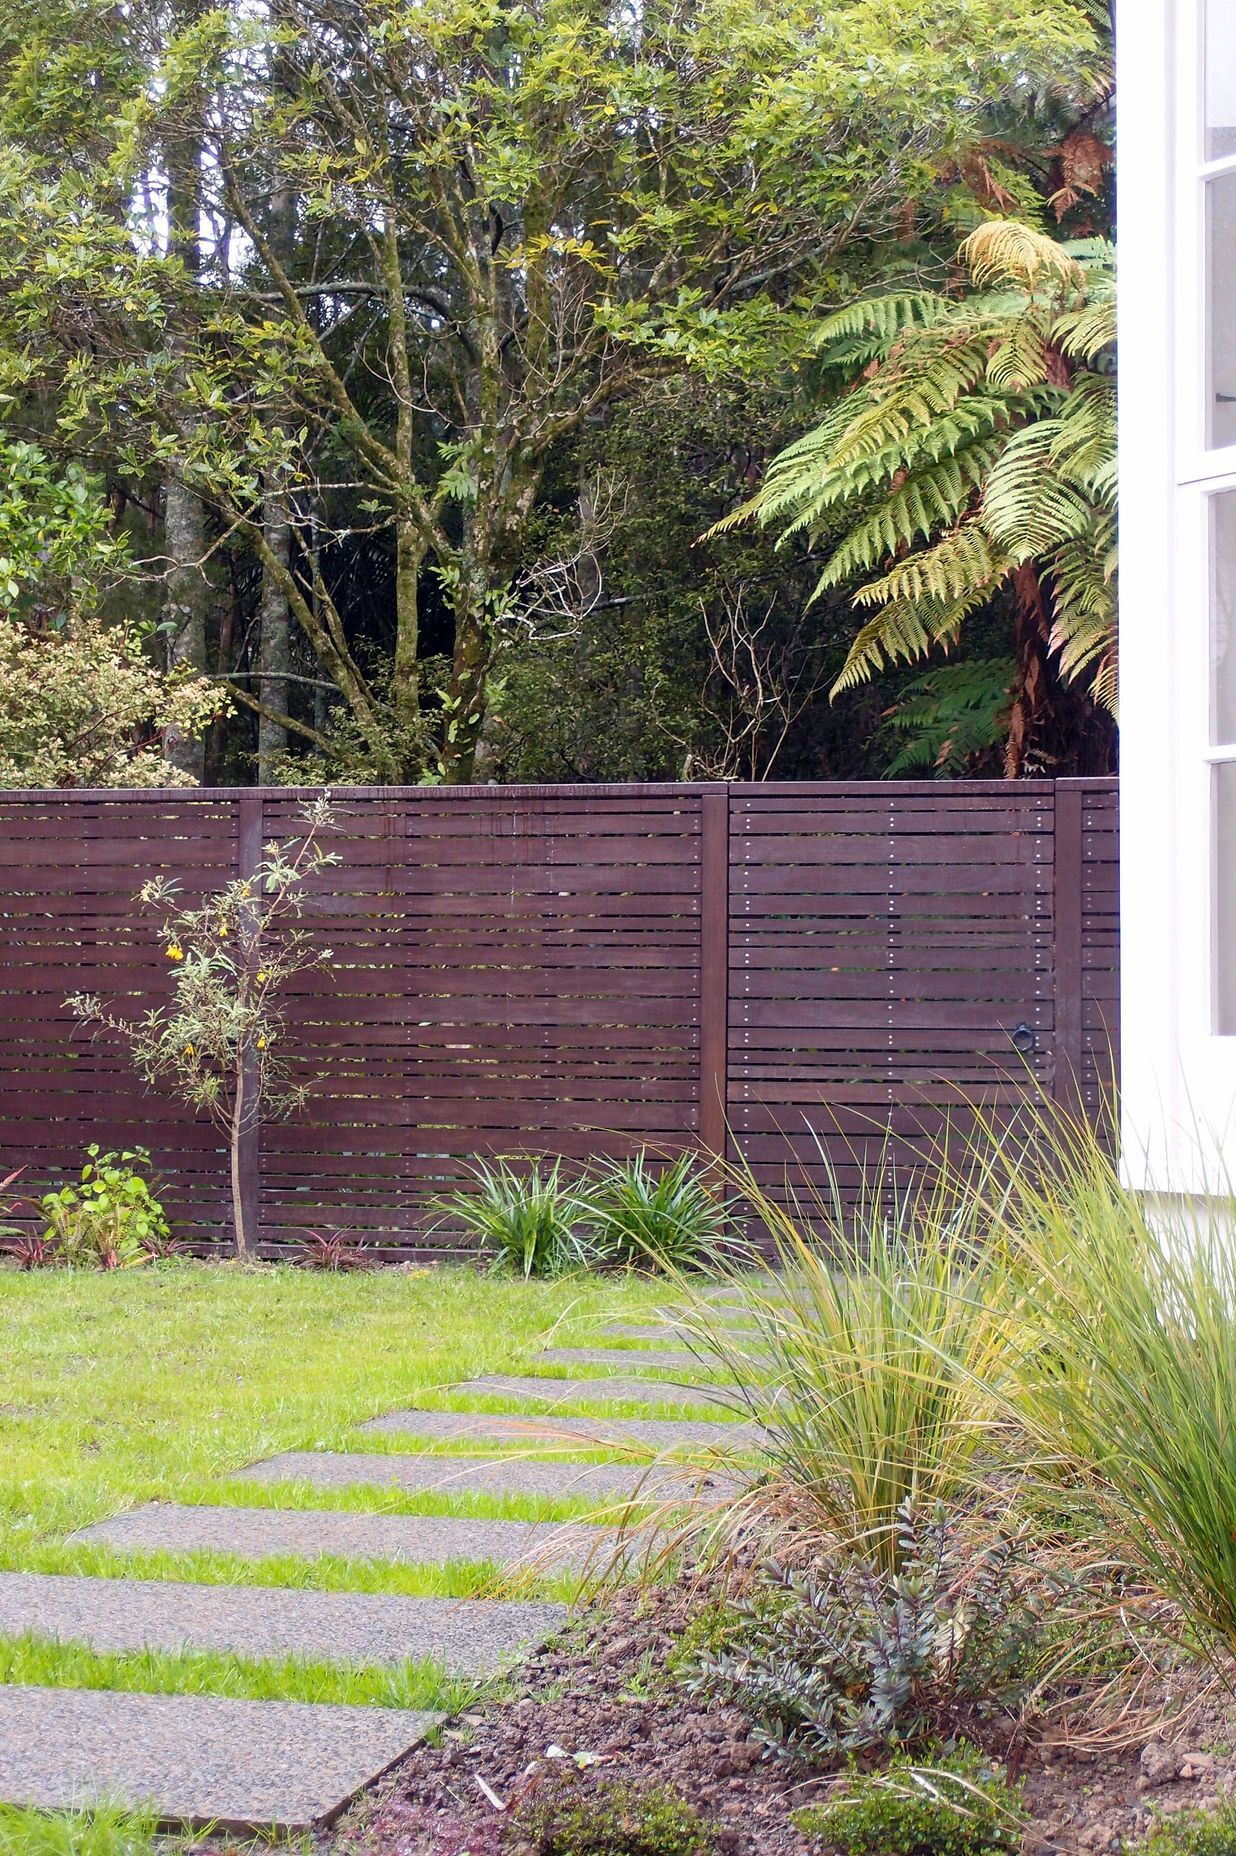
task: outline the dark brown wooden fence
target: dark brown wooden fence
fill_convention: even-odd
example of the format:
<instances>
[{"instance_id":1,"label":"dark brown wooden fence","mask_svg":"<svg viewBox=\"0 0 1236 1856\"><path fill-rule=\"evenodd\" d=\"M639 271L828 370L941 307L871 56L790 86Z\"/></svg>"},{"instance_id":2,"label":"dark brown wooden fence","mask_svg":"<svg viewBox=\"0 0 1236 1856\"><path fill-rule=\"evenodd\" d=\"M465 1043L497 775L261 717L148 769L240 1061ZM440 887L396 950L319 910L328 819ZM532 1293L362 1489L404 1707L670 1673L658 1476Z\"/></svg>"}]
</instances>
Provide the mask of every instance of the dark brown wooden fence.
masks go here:
<instances>
[{"instance_id":1,"label":"dark brown wooden fence","mask_svg":"<svg viewBox=\"0 0 1236 1856\"><path fill-rule=\"evenodd\" d=\"M425 1207L478 1154L551 1152L571 1159L689 1145L744 1154L768 1187L831 1170L850 1192L885 1141L907 1167L922 1155L922 1139L969 1100L997 1108L1022 1098L1027 1066L1057 1099L1096 1114L1111 1092L1117 999L1116 794L1113 780L353 790L335 794L340 862L317 879L310 914L335 953L329 971L303 976L291 1009L303 1062L318 1077L307 1113L263 1126L248 1146L247 1170L267 1247L312 1228L341 1225L398 1252L450 1249L450 1234L431 1230ZM19 1164L38 1183L77 1166L87 1142L147 1144L164 1173L179 1224L202 1240L226 1231L226 1166L218 1137L164 1094L142 1090L119 1049L75 1035L62 1002L69 990L97 991L133 1012L168 996L157 943L132 898L143 878L163 871L193 900L253 865L264 839L294 835L301 795L277 791L0 793L0 1174Z\"/></svg>"}]
</instances>

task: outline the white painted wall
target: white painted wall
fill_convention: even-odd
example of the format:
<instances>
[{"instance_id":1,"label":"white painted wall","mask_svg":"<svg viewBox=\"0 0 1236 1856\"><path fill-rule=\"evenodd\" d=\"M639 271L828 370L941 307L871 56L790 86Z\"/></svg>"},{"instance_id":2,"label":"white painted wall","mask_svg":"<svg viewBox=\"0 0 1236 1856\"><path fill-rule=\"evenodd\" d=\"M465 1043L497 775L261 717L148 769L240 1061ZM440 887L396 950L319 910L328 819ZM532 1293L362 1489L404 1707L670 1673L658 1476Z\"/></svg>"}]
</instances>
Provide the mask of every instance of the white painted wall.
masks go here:
<instances>
[{"instance_id":1,"label":"white painted wall","mask_svg":"<svg viewBox=\"0 0 1236 1856\"><path fill-rule=\"evenodd\" d=\"M1124 1165L1131 1184L1159 1191L1214 1190L1235 1121L1236 1087L1236 397L1236 331L1236 0L1118 0L1117 62L1120 305L1122 990Z\"/></svg>"}]
</instances>

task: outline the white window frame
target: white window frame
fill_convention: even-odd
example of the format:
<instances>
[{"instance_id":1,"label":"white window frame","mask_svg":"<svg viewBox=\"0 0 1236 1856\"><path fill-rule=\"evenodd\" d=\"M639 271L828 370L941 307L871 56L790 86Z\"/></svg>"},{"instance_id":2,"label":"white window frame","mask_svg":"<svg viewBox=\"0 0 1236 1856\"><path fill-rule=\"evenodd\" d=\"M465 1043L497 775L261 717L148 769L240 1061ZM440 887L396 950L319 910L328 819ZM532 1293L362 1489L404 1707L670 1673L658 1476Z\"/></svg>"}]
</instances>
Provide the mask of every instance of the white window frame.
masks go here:
<instances>
[{"instance_id":1,"label":"white window frame","mask_svg":"<svg viewBox=\"0 0 1236 1856\"><path fill-rule=\"evenodd\" d=\"M1209 402L1204 213L1208 179L1236 170L1236 155L1204 161L1203 0L1122 0L1118 16L1118 175L1121 201L1130 202L1120 224L1121 709L1123 1166L1130 1184L1156 1191L1201 1191L1219 1185L1217 1151L1236 1124L1236 1037L1214 1035L1213 768L1236 759L1236 746L1211 746L1210 498L1236 486L1236 445L1206 450L1205 427Z\"/></svg>"}]
</instances>

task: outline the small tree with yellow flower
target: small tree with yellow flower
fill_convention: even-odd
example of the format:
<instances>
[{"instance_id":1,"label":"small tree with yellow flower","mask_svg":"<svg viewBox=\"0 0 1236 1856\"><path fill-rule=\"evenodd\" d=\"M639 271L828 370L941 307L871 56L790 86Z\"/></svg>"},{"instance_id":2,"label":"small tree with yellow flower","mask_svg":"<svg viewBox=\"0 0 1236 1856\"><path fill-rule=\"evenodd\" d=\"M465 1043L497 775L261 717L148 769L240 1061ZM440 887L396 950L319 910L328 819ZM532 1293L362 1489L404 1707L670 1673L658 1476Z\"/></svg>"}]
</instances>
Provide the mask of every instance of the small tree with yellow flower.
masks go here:
<instances>
[{"instance_id":1,"label":"small tree with yellow flower","mask_svg":"<svg viewBox=\"0 0 1236 1856\"><path fill-rule=\"evenodd\" d=\"M323 848L321 839L334 826L327 794L305 807L303 833L290 841L267 843L252 875L235 880L193 908L178 907L179 885L161 876L145 883L138 899L157 919L164 957L175 968L173 1001L133 1022L111 1011L94 994L73 994L64 1002L83 1025L123 1040L145 1081L166 1083L183 1100L210 1117L228 1137L234 1237L238 1259L249 1263L253 1254L242 1192L241 1155L245 1138L261 1117L287 1117L303 1105L312 1084L295 1078L289 1055L283 999L288 981L300 971L328 964L334 956L309 932L295 925L304 912L306 879L339 859Z\"/></svg>"}]
</instances>

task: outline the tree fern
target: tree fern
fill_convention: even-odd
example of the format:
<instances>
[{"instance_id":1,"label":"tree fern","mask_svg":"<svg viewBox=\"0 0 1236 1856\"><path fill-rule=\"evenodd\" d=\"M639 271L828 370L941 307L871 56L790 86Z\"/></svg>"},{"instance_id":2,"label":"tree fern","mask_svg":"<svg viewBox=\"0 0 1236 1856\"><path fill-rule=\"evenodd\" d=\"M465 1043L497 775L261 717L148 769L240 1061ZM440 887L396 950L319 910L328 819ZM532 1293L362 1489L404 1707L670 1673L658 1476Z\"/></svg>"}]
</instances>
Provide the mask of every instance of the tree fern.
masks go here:
<instances>
[{"instance_id":1,"label":"tree fern","mask_svg":"<svg viewBox=\"0 0 1236 1856\"><path fill-rule=\"evenodd\" d=\"M955 642L966 619L1018 575L1020 610L1029 570L1045 590L1051 635L1039 639L1066 678L1085 678L1097 703L1116 710L1115 524L1114 250L1102 239L1062 243L1031 225L1004 218L980 225L960 247L967 282L954 293L903 292L855 302L827 318L817 338L822 368L843 387L821 423L773 460L757 493L722 526L753 519L830 546L816 591L857 583L854 605L864 615L833 693L866 680L895 661L914 661ZM1024 738L1024 715L1009 737Z\"/></svg>"}]
</instances>

